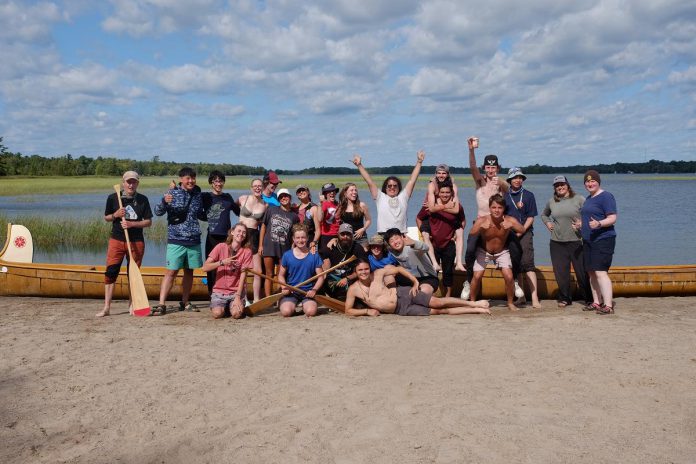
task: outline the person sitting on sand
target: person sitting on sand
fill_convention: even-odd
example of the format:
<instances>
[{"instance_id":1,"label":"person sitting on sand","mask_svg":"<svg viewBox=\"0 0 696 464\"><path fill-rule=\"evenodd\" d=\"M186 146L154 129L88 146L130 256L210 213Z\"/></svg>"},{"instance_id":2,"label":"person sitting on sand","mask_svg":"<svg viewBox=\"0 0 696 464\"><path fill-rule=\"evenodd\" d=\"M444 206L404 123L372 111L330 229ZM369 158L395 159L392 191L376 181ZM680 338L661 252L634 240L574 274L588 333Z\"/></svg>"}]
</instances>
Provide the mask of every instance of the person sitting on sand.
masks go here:
<instances>
[{"instance_id":1,"label":"person sitting on sand","mask_svg":"<svg viewBox=\"0 0 696 464\"><path fill-rule=\"evenodd\" d=\"M286 284L295 286L321 273L322 261L318 253L311 253L308 247L308 237L306 225L298 223L292 226L292 237L293 247L284 253L281 259L278 280L280 282L283 296L279 303L280 313L285 317L293 316L298 303L302 303L302 309L306 317L311 317L317 315L317 304L314 297L323 284L324 276L319 277L313 282L297 287L307 293L303 294L296 293L281 284Z\"/></svg>"},{"instance_id":2,"label":"person sitting on sand","mask_svg":"<svg viewBox=\"0 0 696 464\"><path fill-rule=\"evenodd\" d=\"M493 261L501 271L505 284L508 306L510 310L518 310L514 303L514 277L512 271L512 263L509 250L506 246L508 237L511 231L522 233L525 228L514 218L503 214L505 206L505 199L499 194L495 194L489 200L490 215L478 218L470 231L470 235L480 235L481 241L481 246L477 248L476 259L473 268L474 274L472 279L470 299L475 301L487 263Z\"/></svg>"},{"instance_id":3,"label":"person sitting on sand","mask_svg":"<svg viewBox=\"0 0 696 464\"><path fill-rule=\"evenodd\" d=\"M421 291L431 294L439 287L439 280L428 255L428 247L425 243L415 240L404 234L396 228L392 228L387 231L384 237L391 253L398 262L404 268L419 281ZM396 276L397 285L406 285L411 281L400 276Z\"/></svg>"},{"instance_id":4,"label":"person sitting on sand","mask_svg":"<svg viewBox=\"0 0 696 464\"><path fill-rule=\"evenodd\" d=\"M350 224L344 223L338 227L338 238L335 244L320 253L323 260L323 269L326 270L354 256L358 259L367 260L368 257L362 246L354 240L354 230ZM355 281L356 277L354 270L354 262L342 267L334 270L326 276L325 283L323 290L325 294L334 298L343 299L346 294L348 286Z\"/></svg>"},{"instance_id":5,"label":"person sitting on sand","mask_svg":"<svg viewBox=\"0 0 696 464\"><path fill-rule=\"evenodd\" d=\"M455 315L466 314L490 314L488 301L484 300L473 302L456 298L439 298L423 292L418 289L419 283L417 279L404 268L389 265L372 273L368 262L360 261L356 267L358 280L349 287L345 303L345 314L352 316L379 316L381 312L406 316L423 316L445 314ZM406 286L389 288L385 283L385 277L398 275L411 280L411 287ZM356 307L356 300L360 300L367 305L368 309L360 309Z\"/></svg>"},{"instance_id":6,"label":"person sitting on sand","mask_svg":"<svg viewBox=\"0 0 696 464\"><path fill-rule=\"evenodd\" d=\"M398 177L392 176L387 177L383 183L381 191L379 190L366 169L362 164L360 155L355 155L352 160L353 164L357 167L361 175L367 184L371 194L376 203L377 213L377 233L385 233L388 229L397 228L403 233L407 233L407 217L408 201L411 196L417 180L426 154L422 150L417 153L417 160L408 182L402 190L401 180Z\"/></svg>"},{"instance_id":7,"label":"person sitting on sand","mask_svg":"<svg viewBox=\"0 0 696 464\"><path fill-rule=\"evenodd\" d=\"M115 192L111 193L107 199L104 216L104 221L113 223L107 250L107 255L105 277L105 301L103 309L95 316L102 317L109 315L116 280L119 274L123 258L126 257L128 265L131 265L127 250L124 230L128 230L132 254L137 265L141 265L145 247L144 243L143 228L150 227L152 223L152 213L148 198L136 192L139 182L139 174L134 171L126 171L123 175L121 196L123 207L119 207L118 199ZM129 303L129 310L132 310Z\"/></svg>"},{"instance_id":8,"label":"person sitting on sand","mask_svg":"<svg viewBox=\"0 0 696 464\"><path fill-rule=\"evenodd\" d=\"M230 315L235 319L242 318L245 305L245 288L247 269L252 267L252 252L248 244L247 227L243 224L238 222L229 232L226 242L218 244L212 249L206 261L202 267L203 271L208 273L215 272L215 279L211 294L210 307L213 318L218 319Z\"/></svg>"}]
</instances>

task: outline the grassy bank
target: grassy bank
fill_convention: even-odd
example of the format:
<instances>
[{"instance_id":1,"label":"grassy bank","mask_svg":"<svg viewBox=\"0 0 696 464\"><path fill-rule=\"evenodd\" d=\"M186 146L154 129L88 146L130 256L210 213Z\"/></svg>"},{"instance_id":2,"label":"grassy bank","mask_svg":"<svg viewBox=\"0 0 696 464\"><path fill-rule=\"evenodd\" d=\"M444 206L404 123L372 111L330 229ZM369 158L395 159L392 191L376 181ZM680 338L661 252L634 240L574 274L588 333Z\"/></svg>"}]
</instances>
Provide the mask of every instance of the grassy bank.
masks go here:
<instances>
[{"instance_id":1,"label":"grassy bank","mask_svg":"<svg viewBox=\"0 0 696 464\"><path fill-rule=\"evenodd\" d=\"M7 228L7 223L20 224L26 226L31 232L34 243L33 247L48 251L64 248L91 250L96 250L105 248L110 234L111 224L97 218L81 220L72 218L57 220L38 216L20 215L11 217L0 213L0 243L5 243ZM153 221L153 225L145 231L146 241L154 243L165 243L167 231L166 220Z\"/></svg>"}]
</instances>

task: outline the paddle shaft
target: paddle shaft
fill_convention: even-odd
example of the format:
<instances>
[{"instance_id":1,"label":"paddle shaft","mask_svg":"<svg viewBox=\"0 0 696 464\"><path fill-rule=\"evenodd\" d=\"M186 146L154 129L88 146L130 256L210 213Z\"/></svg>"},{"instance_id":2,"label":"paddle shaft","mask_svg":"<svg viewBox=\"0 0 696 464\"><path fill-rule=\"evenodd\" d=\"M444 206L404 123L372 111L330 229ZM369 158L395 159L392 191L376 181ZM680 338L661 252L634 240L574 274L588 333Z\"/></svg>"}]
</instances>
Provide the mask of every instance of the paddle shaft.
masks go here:
<instances>
[{"instance_id":1,"label":"paddle shaft","mask_svg":"<svg viewBox=\"0 0 696 464\"><path fill-rule=\"evenodd\" d=\"M254 303L248 307L252 314L262 310L269 306L279 299L283 295L280 293L274 295L270 295ZM314 281L320 277L325 275L357 259L356 255L351 257L310 278L298 284L298 287L302 286ZM267 276L254 272L250 269L246 269L251 273L266 278Z\"/></svg>"},{"instance_id":2,"label":"paddle shaft","mask_svg":"<svg viewBox=\"0 0 696 464\"><path fill-rule=\"evenodd\" d=\"M127 248L131 264L134 263L133 257L131 249L128 231L127 229L122 227L127 244ZM116 193L116 197L119 205L119 209L123 209L123 206L120 193L121 195L120 185L114 184L114 189ZM113 213L112 216L113 218Z\"/></svg>"},{"instance_id":3,"label":"paddle shaft","mask_svg":"<svg viewBox=\"0 0 696 464\"><path fill-rule=\"evenodd\" d=\"M344 306L341 301L332 298L324 295L320 295L315 293L315 299L319 302L337 311L344 312ZM286 287L304 296L305 296L309 293L299 288L286 283L283 283L276 279L257 272L250 269L248 269L249 272L255 275L268 279L277 284L281 286Z\"/></svg>"}]
</instances>

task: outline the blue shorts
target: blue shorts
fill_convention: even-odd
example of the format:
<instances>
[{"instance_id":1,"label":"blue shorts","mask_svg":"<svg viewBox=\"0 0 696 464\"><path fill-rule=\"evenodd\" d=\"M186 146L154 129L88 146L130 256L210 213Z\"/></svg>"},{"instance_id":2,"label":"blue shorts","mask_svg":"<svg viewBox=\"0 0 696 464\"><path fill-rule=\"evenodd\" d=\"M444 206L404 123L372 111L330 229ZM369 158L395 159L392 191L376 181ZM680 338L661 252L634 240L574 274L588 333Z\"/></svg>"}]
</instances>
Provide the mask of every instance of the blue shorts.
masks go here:
<instances>
[{"instance_id":1,"label":"blue shorts","mask_svg":"<svg viewBox=\"0 0 696 464\"><path fill-rule=\"evenodd\" d=\"M201 268L202 264L202 254L200 245L187 246L174 244L167 244L166 255L166 267L168 270L191 269Z\"/></svg>"},{"instance_id":2,"label":"blue shorts","mask_svg":"<svg viewBox=\"0 0 696 464\"><path fill-rule=\"evenodd\" d=\"M608 271L611 266L615 247L616 237L614 236L592 242L588 241L583 241L583 252L586 271Z\"/></svg>"},{"instance_id":3,"label":"blue shorts","mask_svg":"<svg viewBox=\"0 0 696 464\"><path fill-rule=\"evenodd\" d=\"M285 302L291 302L295 304L303 303L307 301L314 301L314 299L301 295L297 293L292 292L287 295L282 297L279 302L279 306Z\"/></svg>"}]
</instances>

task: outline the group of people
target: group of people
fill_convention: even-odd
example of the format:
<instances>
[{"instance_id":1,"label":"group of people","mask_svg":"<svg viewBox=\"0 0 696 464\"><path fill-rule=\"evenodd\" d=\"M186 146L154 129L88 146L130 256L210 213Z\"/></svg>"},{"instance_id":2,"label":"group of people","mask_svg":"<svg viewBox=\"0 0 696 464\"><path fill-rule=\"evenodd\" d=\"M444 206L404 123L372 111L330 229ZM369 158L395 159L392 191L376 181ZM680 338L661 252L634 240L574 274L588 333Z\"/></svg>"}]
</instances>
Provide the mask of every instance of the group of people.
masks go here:
<instances>
[{"instance_id":1,"label":"group of people","mask_svg":"<svg viewBox=\"0 0 696 464\"><path fill-rule=\"evenodd\" d=\"M211 192L203 192L196 184L196 172L187 166L179 171L179 183L171 186L154 208L155 215L168 217L166 268L155 312L166 308L166 300L179 270L183 270L181 310L197 310L190 300L194 268L207 272L212 317L242 317L250 299L256 302L271 294L273 281L281 285L280 313L286 317L295 314L299 305L307 317L317 314L316 294L321 293L345 302L345 313L355 316L388 313L407 315L489 313L487 300L477 300L486 266L493 263L504 276L508 308L516 311L525 298L523 288L527 288L533 307L540 307L534 263L533 224L538 213L534 194L523 187L526 177L520 168L511 168L505 180L499 177L500 166L496 155L485 156L481 172L476 162L477 137L468 139L469 157L478 210L465 245L464 234L466 219L457 188L448 166L440 163L430 181L416 220L422 241L409 237L407 209L426 154L419 150L411 176L404 186L397 176L388 176L379 189L357 154L352 159L376 204L377 235L366 235L373 219L354 182L339 188L332 182L322 185L320 201L314 203L309 187L299 184L295 190L296 201L273 170L251 182L251 192L236 199L224 192L225 174L215 170L208 176ZM605 315L613 312L612 288L608 273L615 245L616 202L611 194L601 189L601 176L592 169L583 176L588 198L575 194L565 176L554 178L553 192L540 217L551 233L550 251L558 287L558 307L572 304L570 269L572 264L587 309ZM147 197L136 192L140 176L132 170L124 173L120 208L115 193L107 198L104 220L114 223L108 248L105 281L105 306L98 316L109 315L114 283L126 251L124 230L129 231L133 257L139 266L144 252L143 229L152 224L152 212ZM460 299L452 296L454 270L467 271L467 278ZM203 257L199 220L209 224ZM251 291L246 289L247 273L255 274ZM239 216L239 222L232 226L231 213ZM439 288L441 297L432 296Z\"/></svg>"}]
</instances>

